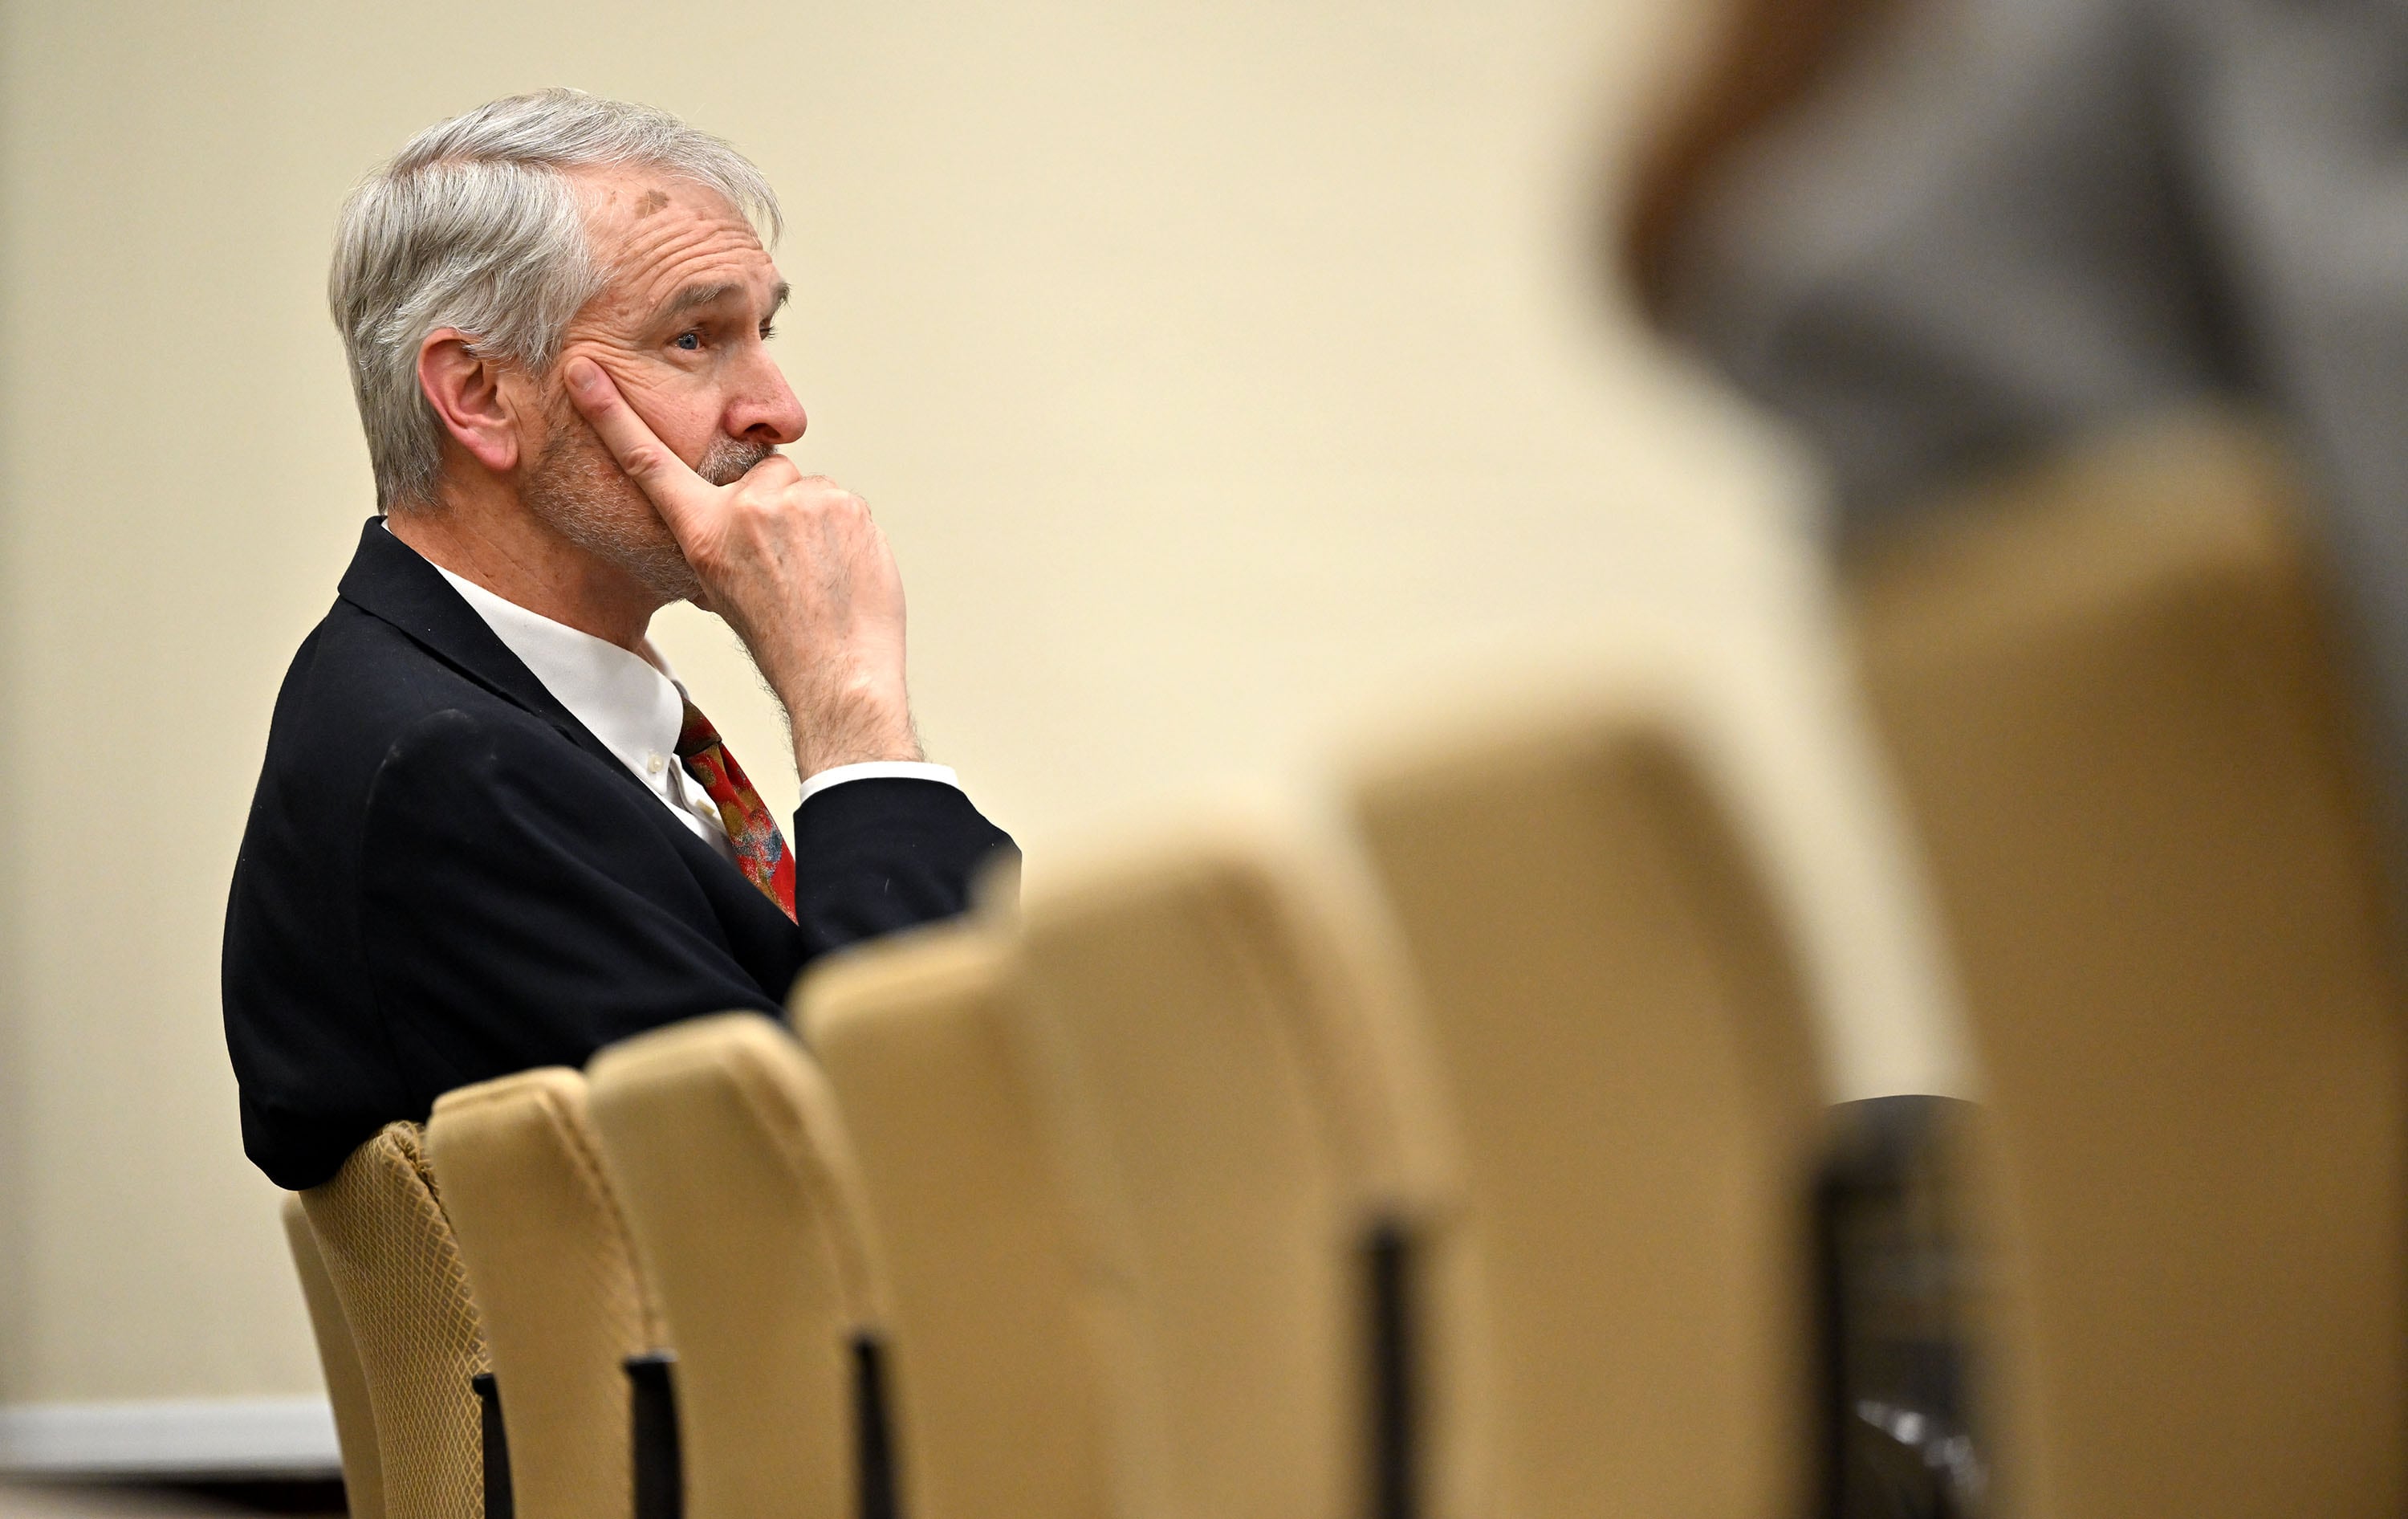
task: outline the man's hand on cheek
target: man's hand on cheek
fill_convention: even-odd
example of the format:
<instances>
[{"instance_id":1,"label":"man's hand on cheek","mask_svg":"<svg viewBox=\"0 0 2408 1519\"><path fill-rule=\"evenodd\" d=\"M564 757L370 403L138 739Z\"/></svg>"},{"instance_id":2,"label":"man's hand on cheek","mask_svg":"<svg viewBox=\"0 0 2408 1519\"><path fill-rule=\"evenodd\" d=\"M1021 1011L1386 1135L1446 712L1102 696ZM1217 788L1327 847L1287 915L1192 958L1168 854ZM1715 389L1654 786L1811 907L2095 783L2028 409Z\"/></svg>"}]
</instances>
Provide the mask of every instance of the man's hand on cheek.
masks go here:
<instances>
[{"instance_id":1,"label":"man's hand on cheek","mask_svg":"<svg viewBox=\"0 0 2408 1519\"><path fill-rule=\"evenodd\" d=\"M772 453L729 486L710 484L661 442L596 364L580 357L568 361L566 377L571 400L658 511L705 589L710 608L735 629L792 718L797 767L805 777L838 765L871 760L919 760L922 756L910 722L905 681L905 609L901 583L890 550L864 503L823 477L806 477L782 454Z\"/></svg>"}]
</instances>

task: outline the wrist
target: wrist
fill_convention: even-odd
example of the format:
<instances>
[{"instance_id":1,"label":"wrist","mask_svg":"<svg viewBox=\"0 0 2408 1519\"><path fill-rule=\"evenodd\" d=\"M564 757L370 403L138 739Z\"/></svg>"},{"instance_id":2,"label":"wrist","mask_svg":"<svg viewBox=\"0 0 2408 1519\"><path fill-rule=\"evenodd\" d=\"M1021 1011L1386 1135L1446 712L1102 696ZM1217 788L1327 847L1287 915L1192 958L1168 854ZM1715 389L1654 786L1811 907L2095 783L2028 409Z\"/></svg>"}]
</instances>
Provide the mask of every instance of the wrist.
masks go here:
<instances>
[{"instance_id":1,"label":"wrist","mask_svg":"<svg viewBox=\"0 0 2408 1519\"><path fill-rule=\"evenodd\" d=\"M923 763L925 755L905 703L865 696L853 700L789 706L797 776L803 780L841 766L875 762Z\"/></svg>"},{"instance_id":2,"label":"wrist","mask_svg":"<svg viewBox=\"0 0 2408 1519\"><path fill-rule=\"evenodd\" d=\"M925 763L925 755L915 736L899 742L861 744L810 743L797 739L795 756L798 779L807 781L818 775L848 766L873 763Z\"/></svg>"}]
</instances>

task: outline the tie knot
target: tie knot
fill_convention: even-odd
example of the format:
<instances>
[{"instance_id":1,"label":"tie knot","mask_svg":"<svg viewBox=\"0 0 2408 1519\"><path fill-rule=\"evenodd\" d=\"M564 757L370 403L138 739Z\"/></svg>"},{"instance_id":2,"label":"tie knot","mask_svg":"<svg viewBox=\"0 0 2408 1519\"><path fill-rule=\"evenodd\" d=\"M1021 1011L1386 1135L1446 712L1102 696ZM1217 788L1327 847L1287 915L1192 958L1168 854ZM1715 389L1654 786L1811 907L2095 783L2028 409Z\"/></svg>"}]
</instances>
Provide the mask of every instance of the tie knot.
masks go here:
<instances>
[{"instance_id":1,"label":"tie knot","mask_svg":"<svg viewBox=\"0 0 2408 1519\"><path fill-rule=\"evenodd\" d=\"M702 711L689 699L684 704L681 731L676 745L676 752L681 761L687 761L706 750L722 746L723 742L715 728Z\"/></svg>"}]
</instances>

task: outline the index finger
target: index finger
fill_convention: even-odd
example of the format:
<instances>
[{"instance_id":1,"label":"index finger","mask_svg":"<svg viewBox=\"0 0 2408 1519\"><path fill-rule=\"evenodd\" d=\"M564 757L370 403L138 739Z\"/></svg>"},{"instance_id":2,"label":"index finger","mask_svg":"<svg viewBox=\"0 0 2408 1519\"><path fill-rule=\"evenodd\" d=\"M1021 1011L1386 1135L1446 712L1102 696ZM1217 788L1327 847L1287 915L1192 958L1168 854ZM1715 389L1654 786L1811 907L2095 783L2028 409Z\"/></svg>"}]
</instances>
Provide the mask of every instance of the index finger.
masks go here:
<instances>
[{"instance_id":1,"label":"index finger","mask_svg":"<svg viewBox=\"0 0 2408 1519\"><path fill-rule=\"evenodd\" d=\"M660 440L623 397L608 375L591 360L580 357L570 359L564 376L571 401L594 428L619 465L652 501L681 542L686 535L681 530L720 489L703 479Z\"/></svg>"}]
</instances>

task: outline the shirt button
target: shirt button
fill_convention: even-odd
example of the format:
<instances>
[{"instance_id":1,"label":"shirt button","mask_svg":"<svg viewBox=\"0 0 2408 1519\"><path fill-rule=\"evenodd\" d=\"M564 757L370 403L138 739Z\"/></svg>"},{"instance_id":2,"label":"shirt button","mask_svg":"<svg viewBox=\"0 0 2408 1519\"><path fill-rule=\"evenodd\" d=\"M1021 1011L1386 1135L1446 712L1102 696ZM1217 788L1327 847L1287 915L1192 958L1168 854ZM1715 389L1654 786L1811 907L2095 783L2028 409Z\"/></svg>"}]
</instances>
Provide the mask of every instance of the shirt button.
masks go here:
<instances>
[{"instance_id":1,"label":"shirt button","mask_svg":"<svg viewBox=\"0 0 2408 1519\"><path fill-rule=\"evenodd\" d=\"M663 772L666 763L664 756L657 752L651 752L646 759L647 773L657 776Z\"/></svg>"}]
</instances>

